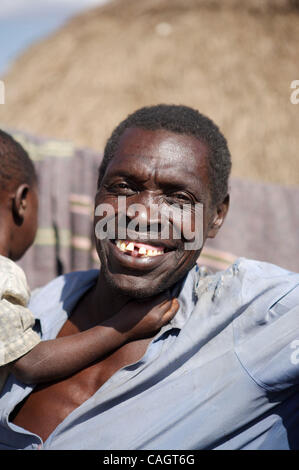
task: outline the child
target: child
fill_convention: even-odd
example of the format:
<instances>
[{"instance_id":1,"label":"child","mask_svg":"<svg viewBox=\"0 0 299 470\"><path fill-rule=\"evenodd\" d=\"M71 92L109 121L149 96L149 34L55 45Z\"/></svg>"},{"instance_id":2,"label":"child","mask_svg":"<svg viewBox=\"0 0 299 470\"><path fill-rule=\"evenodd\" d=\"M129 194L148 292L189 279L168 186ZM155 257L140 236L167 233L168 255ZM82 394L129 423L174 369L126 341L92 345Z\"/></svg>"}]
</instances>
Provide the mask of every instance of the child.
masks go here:
<instances>
[{"instance_id":1,"label":"child","mask_svg":"<svg viewBox=\"0 0 299 470\"><path fill-rule=\"evenodd\" d=\"M173 317L179 308L177 299L168 300L164 293L149 302L129 302L111 319L86 331L67 337L58 338L54 340L42 341L37 333L33 330L34 318L27 306L30 298L30 294L25 275L22 269L15 264L32 244L36 235L38 206L37 185L37 178L34 166L27 153L11 136L0 130L0 392L9 373L13 373L17 378L26 383L36 383L49 381L70 375L131 340L145 337L157 331Z\"/></svg>"}]
</instances>

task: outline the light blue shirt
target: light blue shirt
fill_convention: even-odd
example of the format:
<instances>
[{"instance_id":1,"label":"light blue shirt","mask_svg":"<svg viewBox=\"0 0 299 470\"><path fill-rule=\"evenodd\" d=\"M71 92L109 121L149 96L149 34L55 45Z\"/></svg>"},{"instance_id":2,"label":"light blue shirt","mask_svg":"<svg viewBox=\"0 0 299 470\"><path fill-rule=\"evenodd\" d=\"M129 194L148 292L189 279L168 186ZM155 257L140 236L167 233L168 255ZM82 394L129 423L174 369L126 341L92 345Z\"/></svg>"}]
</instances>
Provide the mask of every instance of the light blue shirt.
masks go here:
<instances>
[{"instance_id":1,"label":"light blue shirt","mask_svg":"<svg viewBox=\"0 0 299 470\"><path fill-rule=\"evenodd\" d=\"M0 401L0 449L97 449L112 450L117 449L184 450L207 449L299 449L299 275L270 264L240 258L228 270L201 278L195 268L190 271L179 292L180 308L173 320L162 328L149 345L145 354L140 360L119 370L87 400L64 419L43 443L40 437L9 422L9 413L31 392L32 387L24 385L10 376L2 393ZM76 272L57 278L38 292L32 299L30 306L37 319L43 339L55 338L80 297L96 282L98 270Z\"/></svg>"}]
</instances>

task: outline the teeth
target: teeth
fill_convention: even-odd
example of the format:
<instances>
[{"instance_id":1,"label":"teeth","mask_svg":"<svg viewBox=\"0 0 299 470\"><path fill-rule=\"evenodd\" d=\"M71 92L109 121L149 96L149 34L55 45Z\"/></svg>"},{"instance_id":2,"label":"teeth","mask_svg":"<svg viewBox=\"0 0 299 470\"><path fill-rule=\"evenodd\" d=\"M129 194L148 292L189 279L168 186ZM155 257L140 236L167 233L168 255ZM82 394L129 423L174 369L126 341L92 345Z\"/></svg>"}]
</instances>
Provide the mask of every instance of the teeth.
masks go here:
<instances>
[{"instance_id":1,"label":"teeth","mask_svg":"<svg viewBox=\"0 0 299 470\"><path fill-rule=\"evenodd\" d=\"M164 250L154 249L146 249L145 247L141 246L138 250L138 254L142 256L155 256L160 255L164 253ZM116 245L120 250L124 252L128 251L133 252L134 250L134 243L132 242L126 242L118 240L117 239L116 244Z\"/></svg>"}]
</instances>

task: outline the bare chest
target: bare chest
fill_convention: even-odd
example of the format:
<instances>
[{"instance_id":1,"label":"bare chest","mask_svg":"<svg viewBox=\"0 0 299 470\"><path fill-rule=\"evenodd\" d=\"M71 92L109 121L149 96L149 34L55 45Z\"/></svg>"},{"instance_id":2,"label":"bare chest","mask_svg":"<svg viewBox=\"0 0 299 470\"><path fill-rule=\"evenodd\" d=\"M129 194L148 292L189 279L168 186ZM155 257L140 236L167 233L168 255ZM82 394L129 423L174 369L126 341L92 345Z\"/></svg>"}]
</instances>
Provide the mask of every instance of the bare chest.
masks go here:
<instances>
[{"instance_id":1,"label":"bare chest","mask_svg":"<svg viewBox=\"0 0 299 470\"><path fill-rule=\"evenodd\" d=\"M125 345L116 351L70 377L53 383L37 386L27 399L19 405L13 413L11 418L14 423L40 436L45 440L62 421L75 409L88 399L116 372L123 367L139 360L144 354L150 339L145 339L132 342ZM64 336L78 332L77 328L71 323L67 321L58 336Z\"/></svg>"}]
</instances>

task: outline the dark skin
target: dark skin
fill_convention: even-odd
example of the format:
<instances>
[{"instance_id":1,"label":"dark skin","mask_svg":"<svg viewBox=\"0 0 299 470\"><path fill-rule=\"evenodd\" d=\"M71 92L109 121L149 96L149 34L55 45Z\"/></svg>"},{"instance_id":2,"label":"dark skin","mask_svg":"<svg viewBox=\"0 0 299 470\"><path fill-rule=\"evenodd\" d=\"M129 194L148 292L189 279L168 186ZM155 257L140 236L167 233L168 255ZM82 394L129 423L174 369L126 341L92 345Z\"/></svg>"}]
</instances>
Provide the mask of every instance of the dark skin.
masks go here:
<instances>
[{"instance_id":1,"label":"dark skin","mask_svg":"<svg viewBox=\"0 0 299 470\"><path fill-rule=\"evenodd\" d=\"M157 331L174 316L178 309L178 303L176 299L169 299L166 294L153 297L150 301L142 304L129 302L122 308L112 320L105 319L91 328L78 334L52 340L40 342L25 354L14 361L2 366L7 372L11 372L20 380L25 383L43 383L67 377L110 352L130 341L146 337L151 333ZM36 182L19 184L15 179L11 179L10 186L2 189L0 193L0 255L15 261L22 257L34 240L37 228L38 204L37 186Z\"/></svg>"},{"instance_id":2,"label":"dark skin","mask_svg":"<svg viewBox=\"0 0 299 470\"><path fill-rule=\"evenodd\" d=\"M207 146L194 137L172 133L164 130L150 131L139 129L127 129L123 135L115 156L109 164L96 197L95 204L108 203L113 204L117 217L117 195L126 195L129 203L141 203L148 209L151 204L161 198L166 201L190 200L190 204L201 202L204 206L203 229L203 240L216 235L224 220L228 209L228 196L218 206L212 206L207 167ZM172 250L152 259L135 259L118 251L116 246L109 240L97 240L97 248L102 266L96 285L81 298L71 315L59 333L59 337L70 335L87 329L105 320L113 321L113 317L130 300L137 297L144 302L161 291L166 291L193 267L202 249L194 251L184 251L181 240L162 240ZM154 334L149 337L128 342L103 358L70 377L35 389L13 416L14 423L39 435L45 440L62 421L77 407L90 397L119 369L129 364L137 362L145 353L148 345ZM95 224L99 221L96 216Z\"/></svg>"},{"instance_id":3,"label":"dark skin","mask_svg":"<svg viewBox=\"0 0 299 470\"><path fill-rule=\"evenodd\" d=\"M1 202L0 209L0 217L2 222L0 229L0 254L9 258L15 261L21 258L33 242L35 237L38 223L38 204L37 183L31 185L25 184L21 184L16 187L9 188L0 192L0 198Z\"/></svg>"}]
</instances>

